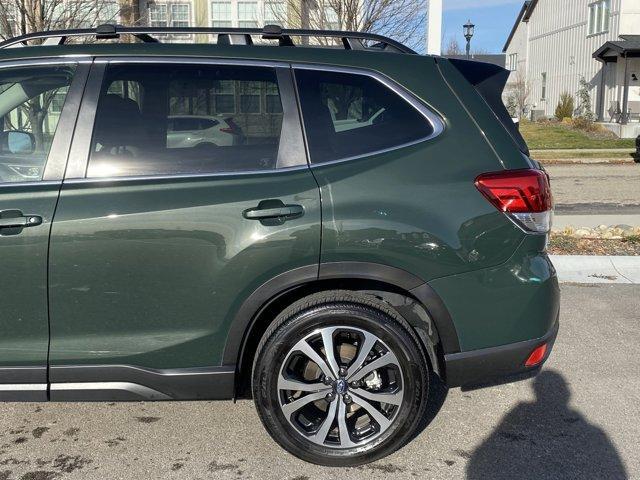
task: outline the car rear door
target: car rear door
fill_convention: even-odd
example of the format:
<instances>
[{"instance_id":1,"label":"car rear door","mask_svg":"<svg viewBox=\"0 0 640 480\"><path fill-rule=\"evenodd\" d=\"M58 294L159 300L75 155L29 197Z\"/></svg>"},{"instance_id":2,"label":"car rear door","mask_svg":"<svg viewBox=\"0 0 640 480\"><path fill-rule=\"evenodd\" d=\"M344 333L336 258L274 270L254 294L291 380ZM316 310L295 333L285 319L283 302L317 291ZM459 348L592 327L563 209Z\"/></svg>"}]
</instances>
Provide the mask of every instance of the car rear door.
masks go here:
<instances>
[{"instance_id":1,"label":"car rear door","mask_svg":"<svg viewBox=\"0 0 640 480\"><path fill-rule=\"evenodd\" d=\"M235 365L223 364L223 352L233 317L247 297L262 284L290 270L308 266L317 272L320 244L320 193L307 163L290 68L282 64L203 60L120 59L96 60L89 79L51 237L50 266L51 347L50 352L51 399L103 398L223 398L231 395ZM241 145L174 148L167 140L168 117L179 115L220 116L230 116L245 132Z\"/></svg>"},{"instance_id":2,"label":"car rear door","mask_svg":"<svg viewBox=\"0 0 640 480\"><path fill-rule=\"evenodd\" d=\"M0 61L0 256L0 290L2 297L0 312L0 400L46 400L47 362L49 335L47 295L47 262L49 235L83 87L89 67L83 61L49 60Z\"/></svg>"}]
</instances>

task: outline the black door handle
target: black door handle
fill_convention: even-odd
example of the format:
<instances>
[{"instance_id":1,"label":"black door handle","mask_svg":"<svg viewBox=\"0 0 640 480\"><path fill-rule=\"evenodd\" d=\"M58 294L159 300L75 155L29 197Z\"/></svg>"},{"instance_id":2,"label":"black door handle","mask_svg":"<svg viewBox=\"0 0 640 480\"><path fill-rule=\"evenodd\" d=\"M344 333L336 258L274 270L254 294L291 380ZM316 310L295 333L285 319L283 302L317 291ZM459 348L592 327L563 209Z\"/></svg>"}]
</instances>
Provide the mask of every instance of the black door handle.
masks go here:
<instances>
[{"instance_id":1,"label":"black door handle","mask_svg":"<svg viewBox=\"0 0 640 480\"><path fill-rule=\"evenodd\" d=\"M264 200L259 203L258 207L245 210L243 213L243 218L250 220L258 220L265 224L276 225L284 223L287 220L300 217L304 215L304 208L300 205L286 205L280 200Z\"/></svg>"},{"instance_id":2,"label":"black door handle","mask_svg":"<svg viewBox=\"0 0 640 480\"><path fill-rule=\"evenodd\" d=\"M244 217L248 219L257 219L255 220L282 217L296 217L302 215L304 212L303 207L299 205L288 205L280 208L256 209L251 209L244 212Z\"/></svg>"},{"instance_id":3,"label":"black door handle","mask_svg":"<svg viewBox=\"0 0 640 480\"><path fill-rule=\"evenodd\" d=\"M19 210L4 210L0 212L0 228L22 228L36 226L42 224L42 217L35 215L25 215Z\"/></svg>"}]
</instances>

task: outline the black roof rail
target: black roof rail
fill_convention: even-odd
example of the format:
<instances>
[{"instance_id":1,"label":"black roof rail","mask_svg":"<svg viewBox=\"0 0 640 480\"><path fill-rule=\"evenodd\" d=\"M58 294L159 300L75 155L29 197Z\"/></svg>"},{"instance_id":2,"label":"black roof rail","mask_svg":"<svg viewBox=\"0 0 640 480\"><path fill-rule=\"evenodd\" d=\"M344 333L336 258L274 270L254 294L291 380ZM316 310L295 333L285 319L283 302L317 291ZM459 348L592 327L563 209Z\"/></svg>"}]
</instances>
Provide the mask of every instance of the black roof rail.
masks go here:
<instances>
[{"instance_id":1,"label":"black roof rail","mask_svg":"<svg viewBox=\"0 0 640 480\"><path fill-rule=\"evenodd\" d=\"M94 37L98 39L118 39L122 34L131 35L146 43L156 43L160 41L153 35L218 34L218 44L240 44L249 45L253 44L251 36L259 36L264 39L278 40L280 46L295 46L292 37L322 37L338 39L346 50L379 50L397 53L416 54L412 49L394 40L384 36L370 33L326 30L284 29L276 25L267 25L263 28L224 28L202 27L127 27L110 24L104 24L92 29L77 29L36 32L12 38L0 43L0 49L24 46L30 41L37 40L44 40L44 44L50 45L55 44L62 45L71 37ZM364 42L376 42L370 46Z\"/></svg>"}]
</instances>

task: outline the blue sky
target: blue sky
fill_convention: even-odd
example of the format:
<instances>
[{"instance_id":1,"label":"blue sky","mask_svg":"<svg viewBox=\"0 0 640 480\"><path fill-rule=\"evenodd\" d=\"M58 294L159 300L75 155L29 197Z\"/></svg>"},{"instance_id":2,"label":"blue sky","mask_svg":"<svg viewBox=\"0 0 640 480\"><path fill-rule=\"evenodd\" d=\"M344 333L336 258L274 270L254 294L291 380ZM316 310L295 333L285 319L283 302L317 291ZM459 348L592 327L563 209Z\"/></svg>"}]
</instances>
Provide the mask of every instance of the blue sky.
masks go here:
<instances>
[{"instance_id":1,"label":"blue sky","mask_svg":"<svg viewBox=\"0 0 640 480\"><path fill-rule=\"evenodd\" d=\"M492 53L496 53L501 51L514 23L517 15L525 0L444 0L443 43L443 49L448 44L450 37L455 36L463 49L466 42L464 38L462 25L469 19L476 25L475 34L472 40L472 48L478 48Z\"/></svg>"}]
</instances>

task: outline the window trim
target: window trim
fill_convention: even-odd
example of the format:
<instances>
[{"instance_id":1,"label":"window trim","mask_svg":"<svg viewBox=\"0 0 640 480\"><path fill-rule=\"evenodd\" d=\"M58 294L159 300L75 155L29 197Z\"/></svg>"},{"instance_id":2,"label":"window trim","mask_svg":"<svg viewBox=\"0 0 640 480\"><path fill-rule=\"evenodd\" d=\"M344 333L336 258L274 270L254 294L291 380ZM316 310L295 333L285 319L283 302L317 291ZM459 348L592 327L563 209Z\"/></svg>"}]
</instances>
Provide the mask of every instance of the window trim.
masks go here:
<instances>
[{"instance_id":1,"label":"window trim","mask_svg":"<svg viewBox=\"0 0 640 480\"><path fill-rule=\"evenodd\" d=\"M295 87L290 64L282 61L271 61L194 57L147 56L143 57L117 56L94 58L78 118L78 123L69 155L70 159L64 177L64 183L109 183L127 181L160 180L219 177L232 177L242 175L271 174L308 168L308 157L300 152L306 152L301 120L295 97ZM158 174L115 177L87 177L89 159L91 151L93 130L95 122L98 101L108 64L128 64L173 64L239 66L273 68L277 77L283 109L283 122L276 168L269 170L245 170L224 172L173 174Z\"/></svg>"},{"instance_id":2,"label":"window trim","mask_svg":"<svg viewBox=\"0 0 640 480\"><path fill-rule=\"evenodd\" d=\"M70 84L54 135L44 168L43 176L40 181L24 182L0 182L0 188L11 186L28 185L33 186L60 182L63 178L68 161L76 124L79 113L85 83L89 74L91 59L88 55L69 58L60 58L0 61L0 72L6 68L14 68L40 66L67 65L75 67L73 78Z\"/></svg>"},{"instance_id":3,"label":"window trim","mask_svg":"<svg viewBox=\"0 0 640 480\"><path fill-rule=\"evenodd\" d=\"M346 157L319 163L313 163L304 120L302 124L310 167L313 168L360 159L383 154L406 148L430 141L441 135L445 130L445 122L443 117L414 94L389 77L378 71L354 67L340 67L327 65L292 63L293 74L298 70L307 70L340 73L365 76L372 78L399 96L425 118L432 128L432 133L426 137L410 142L383 149L371 151L363 154ZM297 82L295 83L301 119L304 117L301 106Z\"/></svg>"}]
</instances>

